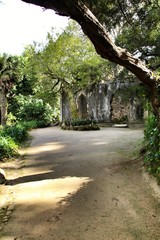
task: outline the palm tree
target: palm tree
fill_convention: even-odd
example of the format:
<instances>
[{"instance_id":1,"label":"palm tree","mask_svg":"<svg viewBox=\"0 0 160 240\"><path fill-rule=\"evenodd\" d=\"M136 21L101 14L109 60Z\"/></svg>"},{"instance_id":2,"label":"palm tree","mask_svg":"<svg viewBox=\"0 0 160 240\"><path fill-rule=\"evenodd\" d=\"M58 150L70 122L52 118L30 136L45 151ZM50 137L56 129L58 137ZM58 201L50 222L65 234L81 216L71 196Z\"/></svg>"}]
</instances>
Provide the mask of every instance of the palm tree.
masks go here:
<instances>
[{"instance_id":1,"label":"palm tree","mask_svg":"<svg viewBox=\"0 0 160 240\"><path fill-rule=\"evenodd\" d=\"M17 72L18 61L17 57L11 56L9 56L5 54L4 53L1 57L0 55L0 96L1 114L1 125L5 125L6 124L7 116L7 95L13 87L15 80L16 82L17 77L16 70Z\"/></svg>"}]
</instances>

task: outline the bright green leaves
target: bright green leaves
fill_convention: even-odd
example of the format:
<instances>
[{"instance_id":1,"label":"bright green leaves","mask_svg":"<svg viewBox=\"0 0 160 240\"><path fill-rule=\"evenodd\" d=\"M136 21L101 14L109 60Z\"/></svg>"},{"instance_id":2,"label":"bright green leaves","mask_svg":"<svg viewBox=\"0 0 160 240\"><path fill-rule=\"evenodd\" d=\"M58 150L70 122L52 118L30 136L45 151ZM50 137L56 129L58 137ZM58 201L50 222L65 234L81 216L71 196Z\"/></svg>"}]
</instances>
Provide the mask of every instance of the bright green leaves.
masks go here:
<instances>
[{"instance_id":1,"label":"bright green leaves","mask_svg":"<svg viewBox=\"0 0 160 240\"><path fill-rule=\"evenodd\" d=\"M105 71L106 65L107 67L107 62L100 58L96 53L93 46L86 36L82 32L79 26L75 22L71 22L68 26L63 33L56 38L52 37L52 33L48 34L47 39L46 45L41 47L37 52L35 47L35 52L34 61L36 65L37 77L40 83L45 89L45 91L49 92L51 91L57 93L63 88L81 88L86 86L92 84L97 81L102 80L102 76Z\"/></svg>"},{"instance_id":2,"label":"bright green leaves","mask_svg":"<svg viewBox=\"0 0 160 240\"><path fill-rule=\"evenodd\" d=\"M14 141L13 141L11 137L7 136L1 136L0 134L0 161L3 160L5 160L9 158L16 157L18 156L18 147Z\"/></svg>"}]
</instances>

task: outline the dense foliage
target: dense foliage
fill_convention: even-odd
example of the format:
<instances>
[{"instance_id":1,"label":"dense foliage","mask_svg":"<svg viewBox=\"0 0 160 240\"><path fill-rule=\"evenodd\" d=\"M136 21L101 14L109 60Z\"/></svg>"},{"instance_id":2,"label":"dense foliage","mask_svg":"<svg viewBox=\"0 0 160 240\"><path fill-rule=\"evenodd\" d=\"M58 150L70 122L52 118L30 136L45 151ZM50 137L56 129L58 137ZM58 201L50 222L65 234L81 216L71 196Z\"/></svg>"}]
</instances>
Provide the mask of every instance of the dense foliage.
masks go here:
<instances>
[{"instance_id":1,"label":"dense foliage","mask_svg":"<svg viewBox=\"0 0 160 240\"><path fill-rule=\"evenodd\" d=\"M14 56L8 56L7 54L3 54L2 57L0 54L0 82L1 100L0 102L1 106L1 117L0 121L2 125L4 125L6 124L7 116L7 99L10 95L11 91L16 83L18 78L19 73L18 68L18 57Z\"/></svg>"},{"instance_id":2,"label":"dense foliage","mask_svg":"<svg viewBox=\"0 0 160 240\"><path fill-rule=\"evenodd\" d=\"M18 123L16 124L14 124L10 126L5 126L2 131L1 134L2 135L5 137L9 137L8 136L12 138L13 139L15 143L19 144L25 140L27 139L28 135L27 129L22 124Z\"/></svg>"},{"instance_id":3,"label":"dense foliage","mask_svg":"<svg viewBox=\"0 0 160 240\"><path fill-rule=\"evenodd\" d=\"M31 96L26 96L20 95L16 97L15 96L14 103L10 107L11 112L14 112L15 117L16 115L17 120L22 122L25 121L25 122L28 121L28 122L32 121L36 121L37 123L37 127L45 127L51 124L54 119L53 120L54 117L53 110L51 106L43 101L42 99L38 99Z\"/></svg>"},{"instance_id":4,"label":"dense foliage","mask_svg":"<svg viewBox=\"0 0 160 240\"><path fill-rule=\"evenodd\" d=\"M158 178L160 184L160 133L158 125L158 120L154 115L150 115L147 120L145 127L144 136L144 143L146 148L145 159L145 163L149 172L153 174Z\"/></svg>"},{"instance_id":5,"label":"dense foliage","mask_svg":"<svg viewBox=\"0 0 160 240\"><path fill-rule=\"evenodd\" d=\"M105 61L96 54L94 49L91 43L82 32L79 27L75 22L71 21L68 26L63 33L55 37L54 31L48 34L45 45L43 44L39 44L35 46L34 53L34 64L36 69L38 82L39 82L40 89L38 89L36 95L40 97L40 98L44 98L44 95L47 91L47 96L53 99L61 92L63 88L74 89L83 88L87 86L103 79L107 77L111 68L109 63Z\"/></svg>"},{"instance_id":6,"label":"dense foliage","mask_svg":"<svg viewBox=\"0 0 160 240\"><path fill-rule=\"evenodd\" d=\"M11 137L7 136L2 136L0 132L0 159L1 161L4 160L15 157L19 156L18 155L18 147L17 145Z\"/></svg>"},{"instance_id":7,"label":"dense foliage","mask_svg":"<svg viewBox=\"0 0 160 240\"><path fill-rule=\"evenodd\" d=\"M69 121L65 121L62 125L62 129L65 130L67 129L68 130L85 131L94 130L100 130L99 126L96 124L96 120L84 118L75 118L77 119L72 119Z\"/></svg>"},{"instance_id":8,"label":"dense foliage","mask_svg":"<svg viewBox=\"0 0 160 240\"><path fill-rule=\"evenodd\" d=\"M12 122L11 124L4 126L0 128L0 161L5 161L8 159L12 158L19 157L19 153L18 151L22 144L28 140L29 140L29 135L28 131L34 128L37 128L39 123L37 121L33 120L31 121L21 121L14 123ZM15 117L14 120L15 122Z\"/></svg>"},{"instance_id":9,"label":"dense foliage","mask_svg":"<svg viewBox=\"0 0 160 240\"><path fill-rule=\"evenodd\" d=\"M160 52L159 48L160 42L160 29L159 18L160 0L147 0L149 1L141 0L130 0L126 1L120 0L92 0L84 0L84 2L92 11L98 18L101 23L102 23L113 38L117 46L121 46L122 47L133 54L133 56L138 57L145 62L148 68L152 71L156 71L160 68ZM123 72L124 77L127 79L128 73L125 69ZM160 89L160 82L157 81L157 86L158 84ZM153 76L155 73L153 72Z\"/></svg>"}]
</instances>

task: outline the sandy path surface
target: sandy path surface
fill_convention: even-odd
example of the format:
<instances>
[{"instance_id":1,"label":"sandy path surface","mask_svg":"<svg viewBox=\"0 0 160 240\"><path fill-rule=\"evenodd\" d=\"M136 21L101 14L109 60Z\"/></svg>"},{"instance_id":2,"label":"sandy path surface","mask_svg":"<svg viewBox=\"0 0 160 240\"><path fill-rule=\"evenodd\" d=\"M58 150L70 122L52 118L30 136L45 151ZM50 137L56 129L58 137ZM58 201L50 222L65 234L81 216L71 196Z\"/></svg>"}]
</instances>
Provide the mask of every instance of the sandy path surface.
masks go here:
<instances>
[{"instance_id":1,"label":"sandy path surface","mask_svg":"<svg viewBox=\"0 0 160 240\"><path fill-rule=\"evenodd\" d=\"M103 128L99 131L80 132L72 131L63 131L56 127L54 128L32 130L33 139L30 146L27 150L27 156L20 162L2 164L6 171L9 179L8 185L0 187L1 195L1 208L0 212L1 226L1 240L136 240L160 240L160 204L158 198L153 195L153 191L148 184L142 175L141 167L142 163L131 156L131 152L133 152L135 144L142 139L143 134L141 130Z\"/></svg>"}]
</instances>

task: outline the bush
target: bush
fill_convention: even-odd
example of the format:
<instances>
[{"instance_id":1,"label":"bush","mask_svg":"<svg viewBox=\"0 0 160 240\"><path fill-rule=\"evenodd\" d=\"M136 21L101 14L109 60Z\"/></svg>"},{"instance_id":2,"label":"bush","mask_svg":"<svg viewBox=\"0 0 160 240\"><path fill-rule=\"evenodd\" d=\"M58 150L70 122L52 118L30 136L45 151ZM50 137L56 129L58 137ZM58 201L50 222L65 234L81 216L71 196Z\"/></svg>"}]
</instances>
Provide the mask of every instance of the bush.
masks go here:
<instances>
[{"instance_id":1,"label":"bush","mask_svg":"<svg viewBox=\"0 0 160 240\"><path fill-rule=\"evenodd\" d=\"M11 137L7 136L1 136L0 134L0 160L4 160L9 158L16 157L19 155L18 152L18 147L15 143Z\"/></svg>"},{"instance_id":2,"label":"bush","mask_svg":"<svg viewBox=\"0 0 160 240\"><path fill-rule=\"evenodd\" d=\"M25 123L20 122L10 126L1 127L0 130L0 160L2 160L18 156L18 145L19 145L23 142L28 139L29 136L28 131L29 130L35 127L35 122L31 121L33 122L23 122Z\"/></svg>"},{"instance_id":3,"label":"bush","mask_svg":"<svg viewBox=\"0 0 160 240\"><path fill-rule=\"evenodd\" d=\"M24 141L28 138L28 134L27 129L26 127L19 123L15 124L11 126L5 126L2 131L1 135L3 135L5 137L9 136L10 137L17 143L19 144Z\"/></svg>"},{"instance_id":4,"label":"bush","mask_svg":"<svg viewBox=\"0 0 160 240\"><path fill-rule=\"evenodd\" d=\"M52 122L54 116L53 115L53 111L52 107L48 104L44 103L42 99L36 99L30 96L25 97L25 96L20 95L16 97L16 111L10 107L10 108L13 113L19 120L20 121L33 121L33 120L37 122L37 127L44 127L49 126Z\"/></svg>"},{"instance_id":5,"label":"bush","mask_svg":"<svg viewBox=\"0 0 160 240\"><path fill-rule=\"evenodd\" d=\"M96 123L96 121L91 119L87 119L77 118L79 119L66 120L62 125L62 129L65 130L76 130L80 131L95 130L100 130L100 129Z\"/></svg>"},{"instance_id":6,"label":"bush","mask_svg":"<svg viewBox=\"0 0 160 240\"><path fill-rule=\"evenodd\" d=\"M18 145L19 145L23 142L29 138L28 130L32 130L30 129L37 127L37 122L35 121L31 121L29 122L19 122L13 125L2 127L1 125L0 132L0 160L18 156Z\"/></svg>"},{"instance_id":7,"label":"bush","mask_svg":"<svg viewBox=\"0 0 160 240\"><path fill-rule=\"evenodd\" d=\"M30 130L34 129L38 127L38 121L34 120L30 120L32 121L22 121L18 123L25 127L25 129L29 131Z\"/></svg>"},{"instance_id":8,"label":"bush","mask_svg":"<svg viewBox=\"0 0 160 240\"><path fill-rule=\"evenodd\" d=\"M16 117L10 112L7 116L7 123L6 124L10 126L11 125L15 123L16 123Z\"/></svg>"},{"instance_id":9,"label":"bush","mask_svg":"<svg viewBox=\"0 0 160 240\"><path fill-rule=\"evenodd\" d=\"M145 162L146 165L149 172L158 177L160 173L160 131L159 127L158 120L154 115L150 115L148 119L145 126L144 137L144 142L146 147Z\"/></svg>"}]
</instances>

